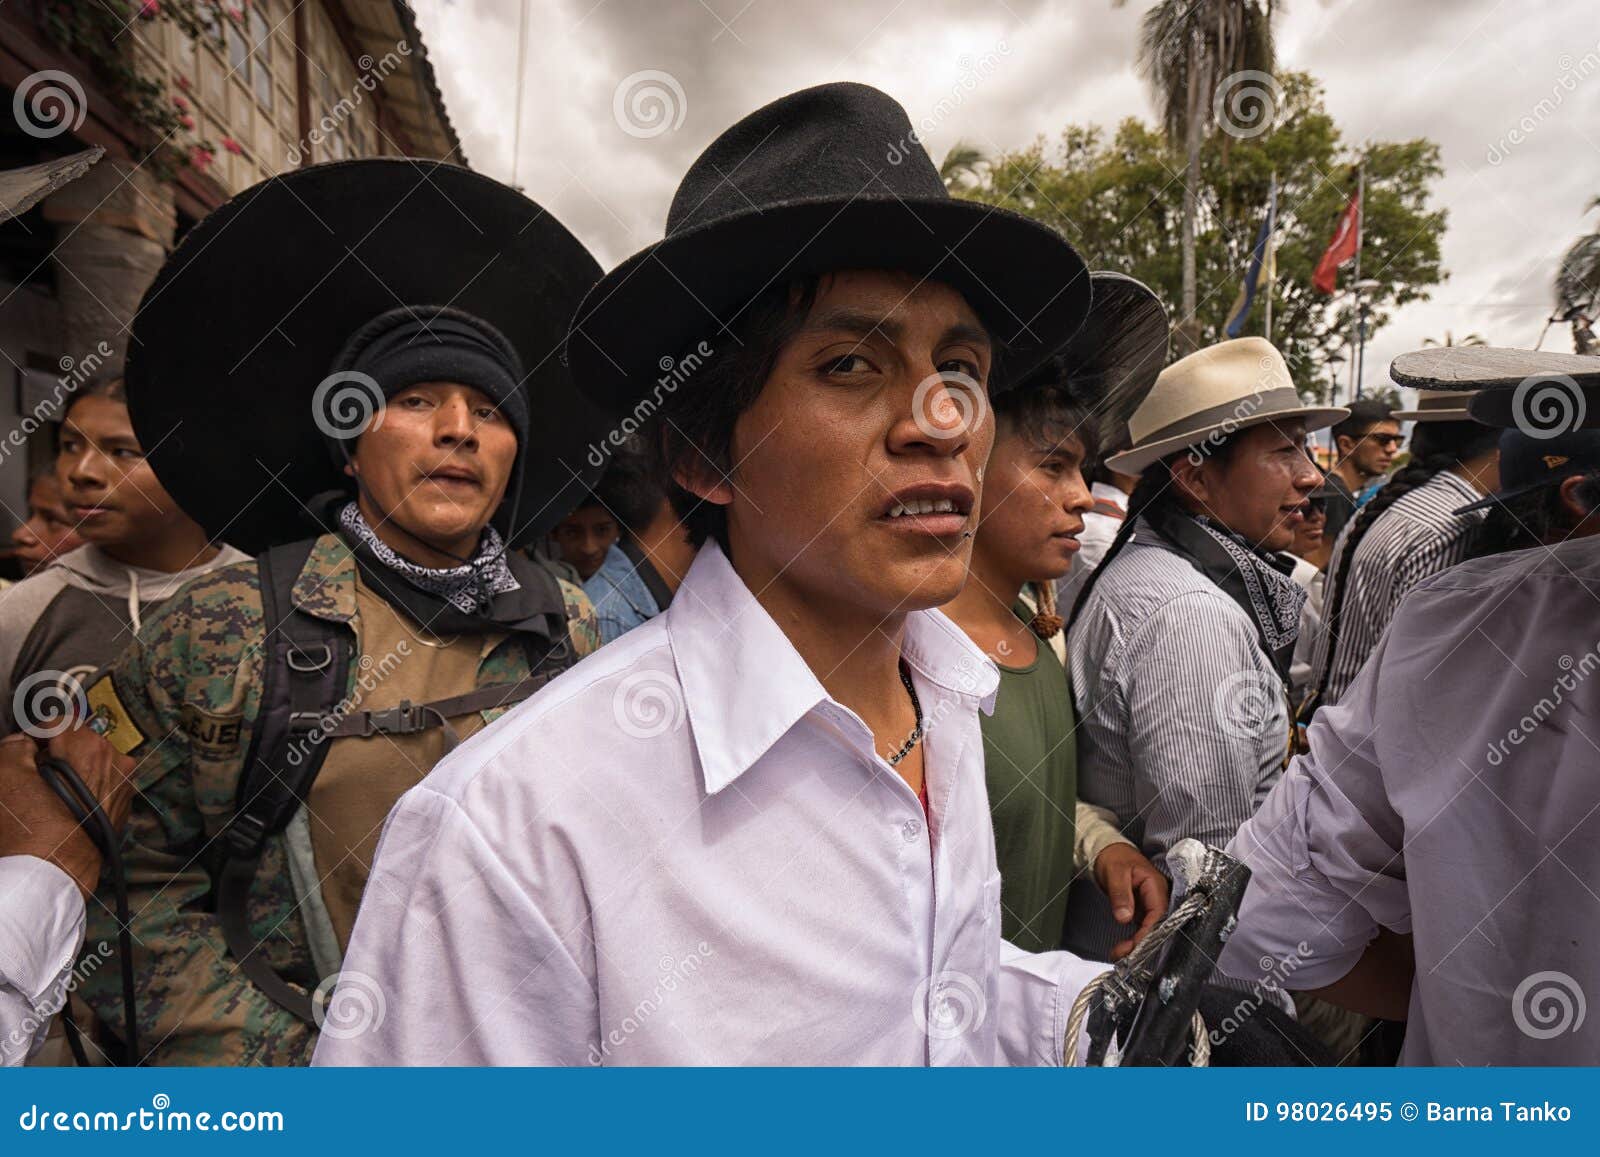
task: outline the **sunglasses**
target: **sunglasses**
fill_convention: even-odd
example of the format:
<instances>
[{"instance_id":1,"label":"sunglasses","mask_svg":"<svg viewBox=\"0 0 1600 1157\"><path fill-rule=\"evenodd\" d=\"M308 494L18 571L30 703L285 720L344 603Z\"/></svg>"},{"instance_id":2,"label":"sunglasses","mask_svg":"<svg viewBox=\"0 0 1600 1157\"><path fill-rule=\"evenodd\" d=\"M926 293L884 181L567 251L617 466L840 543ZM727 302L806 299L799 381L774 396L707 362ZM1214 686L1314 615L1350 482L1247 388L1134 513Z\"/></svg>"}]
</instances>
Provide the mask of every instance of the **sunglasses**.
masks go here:
<instances>
[{"instance_id":1,"label":"sunglasses","mask_svg":"<svg viewBox=\"0 0 1600 1157\"><path fill-rule=\"evenodd\" d=\"M1393 434L1377 435L1368 435L1369 440L1385 448L1391 448L1398 447L1404 440L1404 436L1399 434Z\"/></svg>"}]
</instances>

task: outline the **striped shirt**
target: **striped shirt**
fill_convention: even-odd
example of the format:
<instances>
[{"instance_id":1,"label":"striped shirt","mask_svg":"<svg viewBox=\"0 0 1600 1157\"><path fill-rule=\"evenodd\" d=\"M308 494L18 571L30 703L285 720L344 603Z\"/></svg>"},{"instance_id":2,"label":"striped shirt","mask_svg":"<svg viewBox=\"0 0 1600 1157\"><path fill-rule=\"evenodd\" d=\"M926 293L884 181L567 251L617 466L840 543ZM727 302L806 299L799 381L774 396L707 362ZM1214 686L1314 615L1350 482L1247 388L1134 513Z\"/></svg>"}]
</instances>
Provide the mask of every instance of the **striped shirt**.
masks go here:
<instances>
[{"instance_id":1,"label":"striped shirt","mask_svg":"<svg viewBox=\"0 0 1600 1157\"><path fill-rule=\"evenodd\" d=\"M1141 524L1119 555L1107 564L1068 640L1071 678L1079 720L1079 798L1113 811L1122 830L1163 871L1167 850L1187 835L1222 848L1253 813L1280 775L1287 752L1289 720L1284 684L1260 644L1255 623L1236 602ZM1116 924L1104 895L1089 881L1080 878L1068 899L1066 943L1082 956L1104 959L1116 943L1133 935L1133 926Z\"/></svg>"},{"instance_id":2,"label":"striped shirt","mask_svg":"<svg viewBox=\"0 0 1600 1157\"><path fill-rule=\"evenodd\" d=\"M1357 545L1346 579L1348 591L1339 605L1338 580L1352 528L1360 519L1352 519L1336 543L1326 571L1322 624L1316 644L1312 688L1318 687L1327 671L1327 683L1319 704L1327 706L1338 702L1378 643L1403 597L1419 582L1462 561L1471 545L1472 533L1486 515L1482 510L1458 516L1453 510L1482 497L1468 482L1452 472L1444 471L1407 493L1379 516ZM1330 631L1329 616L1339 606L1337 625Z\"/></svg>"}]
</instances>

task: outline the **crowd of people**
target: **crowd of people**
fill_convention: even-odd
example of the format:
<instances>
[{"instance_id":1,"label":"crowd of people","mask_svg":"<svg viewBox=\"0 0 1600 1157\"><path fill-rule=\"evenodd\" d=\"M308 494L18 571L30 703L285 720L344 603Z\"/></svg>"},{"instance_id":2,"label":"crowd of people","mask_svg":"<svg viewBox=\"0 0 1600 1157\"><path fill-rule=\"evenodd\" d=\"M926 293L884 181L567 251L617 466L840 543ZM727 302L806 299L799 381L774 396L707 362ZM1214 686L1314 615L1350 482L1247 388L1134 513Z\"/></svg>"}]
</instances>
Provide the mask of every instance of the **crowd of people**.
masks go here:
<instances>
[{"instance_id":1,"label":"crowd of people","mask_svg":"<svg viewBox=\"0 0 1600 1157\"><path fill-rule=\"evenodd\" d=\"M1280 351L1242 337L1174 356L1160 299L1028 218L952 198L920 147L885 169L885 147L913 138L904 109L874 88L832 83L776 100L719 135L683 177L662 239L606 274L557 219L517 191L456 166L391 159L309 166L241 193L181 240L139 309L126 366L73 392L14 543L24 575L0 601L0 1062L149 1064L1056 1064L1089 1054L1067 1027L1079 995L1160 926L1181 899L1180 840L1226 848L1254 873L1202 1001L1213 1063L1578 1063L1600 1059L1596 1024L1549 1026L1530 983L1600 992L1597 752L1600 537L1600 429L1529 430L1519 403L1530 379L1558 380L1600 415L1600 359L1507 350L1433 349L1395 363L1418 407L1306 404ZM102 848L40 776L59 760L74 770L121 838Z\"/></svg>"}]
</instances>

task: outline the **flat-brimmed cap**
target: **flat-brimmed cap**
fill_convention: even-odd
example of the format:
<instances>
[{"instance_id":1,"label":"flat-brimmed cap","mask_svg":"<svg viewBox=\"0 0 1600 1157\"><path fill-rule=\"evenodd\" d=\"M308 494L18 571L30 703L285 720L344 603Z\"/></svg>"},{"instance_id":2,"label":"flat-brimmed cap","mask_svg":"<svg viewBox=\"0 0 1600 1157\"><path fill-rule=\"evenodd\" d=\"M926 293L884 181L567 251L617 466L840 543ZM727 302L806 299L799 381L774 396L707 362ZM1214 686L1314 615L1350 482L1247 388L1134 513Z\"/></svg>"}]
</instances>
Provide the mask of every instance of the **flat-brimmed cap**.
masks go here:
<instances>
[{"instance_id":1,"label":"flat-brimmed cap","mask_svg":"<svg viewBox=\"0 0 1600 1157\"><path fill-rule=\"evenodd\" d=\"M1487 497L1458 508L1456 514L1485 509L1531 492L1557 485L1571 477L1593 474L1600 470L1600 429L1577 429L1546 438L1530 435L1514 428L1504 430L1500 437L1499 488Z\"/></svg>"},{"instance_id":2,"label":"flat-brimmed cap","mask_svg":"<svg viewBox=\"0 0 1600 1157\"><path fill-rule=\"evenodd\" d=\"M1390 416L1393 420L1424 422L1469 420L1471 416L1469 406L1476 392L1469 391L1428 390L1418 390L1418 403L1414 409L1393 411Z\"/></svg>"},{"instance_id":3,"label":"flat-brimmed cap","mask_svg":"<svg viewBox=\"0 0 1600 1157\"><path fill-rule=\"evenodd\" d=\"M1107 467L1122 473L1137 474L1168 455L1200 444L1215 436L1274 421L1302 421L1307 432L1332 426L1350 413L1343 407L1307 406L1301 401L1284 358L1272 344L1256 336L1221 342L1186 356L1163 371L1128 423L1133 445L1128 450L1107 460Z\"/></svg>"},{"instance_id":4,"label":"flat-brimmed cap","mask_svg":"<svg viewBox=\"0 0 1600 1157\"><path fill-rule=\"evenodd\" d=\"M767 289L811 276L850 270L894 270L951 286L961 293L1001 346L990 389L1016 385L1054 353L1082 324L1092 298L1087 268L1071 245L1048 226L1019 214L951 196L899 103L875 88L857 83L830 83L790 94L744 117L716 138L690 167L671 202L663 240L644 248L606 275L581 304L568 339L568 356L577 381L604 403L630 407L652 389L663 368L685 363L701 342L720 350L751 303Z\"/></svg>"},{"instance_id":5,"label":"flat-brimmed cap","mask_svg":"<svg viewBox=\"0 0 1600 1157\"><path fill-rule=\"evenodd\" d=\"M1536 437L1552 437L1571 429L1600 427L1600 357L1499 347L1444 347L1409 352L1393 360L1390 374L1399 384L1446 391L1475 391L1468 407L1472 418L1487 425L1517 428Z\"/></svg>"}]
</instances>

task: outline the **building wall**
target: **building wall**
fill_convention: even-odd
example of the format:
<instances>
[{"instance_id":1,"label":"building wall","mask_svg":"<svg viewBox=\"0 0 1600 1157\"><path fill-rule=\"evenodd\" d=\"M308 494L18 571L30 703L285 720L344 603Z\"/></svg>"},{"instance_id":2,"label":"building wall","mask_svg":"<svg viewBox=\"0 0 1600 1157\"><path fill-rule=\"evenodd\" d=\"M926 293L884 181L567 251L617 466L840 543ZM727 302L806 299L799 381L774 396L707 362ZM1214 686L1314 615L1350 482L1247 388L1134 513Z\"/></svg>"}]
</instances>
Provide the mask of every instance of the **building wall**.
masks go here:
<instances>
[{"instance_id":1,"label":"building wall","mask_svg":"<svg viewBox=\"0 0 1600 1157\"><path fill-rule=\"evenodd\" d=\"M376 129L374 101L359 85L356 66L336 30L326 4L304 4L299 22L290 0L256 0L247 15L247 27L222 20L208 36L193 40L166 22L137 22L134 26L135 51L142 70L188 102L195 125L179 137L187 143L206 139L218 149L208 171L230 194L300 164L302 158L314 162L391 152ZM307 123L316 127L329 116L333 130L308 133L302 141L297 95L295 38L298 25L303 26L310 108ZM226 139L238 145L237 154L224 146ZM361 101L349 99L359 90Z\"/></svg>"},{"instance_id":2,"label":"building wall","mask_svg":"<svg viewBox=\"0 0 1600 1157\"><path fill-rule=\"evenodd\" d=\"M303 164L404 151L379 125L383 80L406 63L401 56L368 57L340 33L339 0L254 0L244 28L226 20L193 40L167 21L134 21L127 34L139 68L185 102L194 127L180 131L172 143L185 148L203 139L217 150L205 171L226 196ZM44 202L44 227L56 229L56 297L33 286L11 296L0 322L0 440L19 426L43 396L59 394L52 381L61 367L92 357L107 337L120 356L133 310L180 225L172 187L155 185L149 169L112 153L83 179ZM24 514L28 459L49 455L51 431L39 430L23 445L0 455L0 541ZM309 108L299 108L299 70L303 69ZM12 93L0 87L0 107L9 108ZM15 289L0 279L0 298ZM80 64L68 71L89 76ZM52 145L72 145L65 136Z\"/></svg>"}]
</instances>

